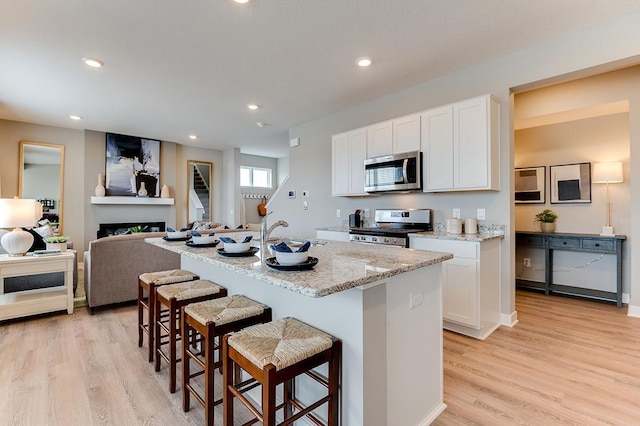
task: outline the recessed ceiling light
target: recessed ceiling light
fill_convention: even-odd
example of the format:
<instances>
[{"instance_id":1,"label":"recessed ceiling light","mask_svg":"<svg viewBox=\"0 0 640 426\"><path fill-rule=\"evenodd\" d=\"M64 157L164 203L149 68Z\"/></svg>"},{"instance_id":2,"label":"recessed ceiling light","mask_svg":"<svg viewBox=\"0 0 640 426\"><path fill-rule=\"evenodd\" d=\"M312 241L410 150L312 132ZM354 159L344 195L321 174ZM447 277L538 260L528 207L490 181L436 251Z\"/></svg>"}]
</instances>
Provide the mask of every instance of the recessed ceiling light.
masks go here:
<instances>
[{"instance_id":1,"label":"recessed ceiling light","mask_svg":"<svg viewBox=\"0 0 640 426\"><path fill-rule=\"evenodd\" d=\"M104 66L104 64L101 60L94 58L90 58L86 57L84 58L83 59L84 63L89 66L95 68L100 68Z\"/></svg>"},{"instance_id":2,"label":"recessed ceiling light","mask_svg":"<svg viewBox=\"0 0 640 426\"><path fill-rule=\"evenodd\" d=\"M70 119L75 120L81 120L82 118L81 116L77 115L69 115Z\"/></svg>"},{"instance_id":3,"label":"recessed ceiling light","mask_svg":"<svg viewBox=\"0 0 640 426\"><path fill-rule=\"evenodd\" d=\"M191 134L193 135L189 135L189 139L193 140L197 140L198 138L198 136L196 135Z\"/></svg>"},{"instance_id":4,"label":"recessed ceiling light","mask_svg":"<svg viewBox=\"0 0 640 426\"><path fill-rule=\"evenodd\" d=\"M233 0L237 3L242 4L248 3L249 0Z\"/></svg>"},{"instance_id":5,"label":"recessed ceiling light","mask_svg":"<svg viewBox=\"0 0 640 426\"><path fill-rule=\"evenodd\" d=\"M259 109L259 106L255 104L248 104L247 107L248 109L253 110L254 110L254 111Z\"/></svg>"},{"instance_id":6,"label":"recessed ceiling light","mask_svg":"<svg viewBox=\"0 0 640 426\"><path fill-rule=\"evenodd\" d=\"M363 58L359 58L356 62L358 66L363 67L367 67L371 65L372 61L370 58L366 57L361 57Z\"/></svg>"},{"instance_id":7,"label":"recessed ceiling light","mask_svg":"<svg viewBox=\"0 0 640 426\"><path fill-rule=\"evenodd\" d=\"M256 122L256 125L261 128L265 127L266 125L267 127L267 123L263 122Z\"/></svg>"}]
</instances>

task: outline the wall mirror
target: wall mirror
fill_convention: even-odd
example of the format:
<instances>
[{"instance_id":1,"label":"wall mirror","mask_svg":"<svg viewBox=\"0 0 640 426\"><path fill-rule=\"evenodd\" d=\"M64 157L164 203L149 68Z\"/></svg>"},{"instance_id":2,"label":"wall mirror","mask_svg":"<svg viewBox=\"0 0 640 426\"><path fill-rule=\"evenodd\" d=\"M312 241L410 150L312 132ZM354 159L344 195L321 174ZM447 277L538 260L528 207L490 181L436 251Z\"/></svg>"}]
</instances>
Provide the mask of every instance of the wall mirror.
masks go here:
<instances>
[{"instance_id":1,"label":"wall mirror","mask_svg":"<svg viewBox=\"0 0 640 426\"><path fill-rule=\"evenodd\" d=\"M20 141L19 185L18 196L22 198L39 200L43 208L43 218L48 218L56 235L62 235L63 211L63 188L64 166L64 146L60 145L25 141Z\"/></svg>"},{"instance_id":2,"label":"wall mirror","mask_svg":"<svg viewBox=\"0 0 640 426\"><path fill-rule=\"evenodd\" d=\"M187 160L187 183L188 187L187 189L188 207L187 212L188 224L197 221L202 221L207 222L211 221L212 203L212 173L213 163L211 162L192 160Z\"/></svg>"}]
</instances>

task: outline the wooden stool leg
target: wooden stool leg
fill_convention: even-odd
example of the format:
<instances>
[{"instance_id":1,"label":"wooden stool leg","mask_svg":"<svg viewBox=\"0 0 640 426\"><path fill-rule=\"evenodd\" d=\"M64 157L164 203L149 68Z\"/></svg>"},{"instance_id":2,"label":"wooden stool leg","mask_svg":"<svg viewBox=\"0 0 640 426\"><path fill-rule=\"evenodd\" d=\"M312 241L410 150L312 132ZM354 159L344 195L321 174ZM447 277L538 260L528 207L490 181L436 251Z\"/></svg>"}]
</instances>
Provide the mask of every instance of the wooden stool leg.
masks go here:
<instances>
[{"instance_id":1,"label":"wooden stool leg","mask_svg":"<svg viewBox=\"0 0 640 426\"><path fill-rule=\"evenodd\" d=\"M182 313L182 340L183 344L182 349L182 384L183 406L183 411L187 413L190 409L190 396L191 392L187 389L190 383L190 358L187 354L188 350L188 346L183 343L189 341L189 337L192 332L195 336L195 330L191 328L188 322L188 315L183 312Z\"/></svg>"},{"instance_id":2,"label":"wooden stool leg","mask_svg":"<svg viewBox=\"0 0 640 426\"><path fill-rule=\"evenodd\" d=\"M205 371L204 376L205 384L204 388L205 394L205 405L206 403L205 416L206 424L209 426L214 426L214 405L215 401L214 388L214 375L215 371L214 366L215 358L214 354L215 328L212 324L207 327L207 335L203 337L204 342L202 342L205 352Z\"/></svg>"},{"instance_id":3,"label":"wooden stool leg","mask_svg":"<svg viewBox=\"0 0 640 426\"><path fill-rule=\"evenodd\" d=\"M160 371L161 363L161 356L158 354L161 349L161 344L160 346L161 338L161 327L159 323L161 320L161 316L159 313L155 318L156 323L154 329L154 351L156 352L155 363L155 371L158 372ZM154 309L160 312L161 307L159 299L155 297L154 305Z\"/></svg>"},{"instance_id":4,"label":"wooden stool leg","mask_svg":"<svg viewBox=\"0 0 640 426\"><path fill-rule=\"evenodd\" d=\"M174 299L170 299L169 320L169 365L170 381L169 385L170 389L170 393L175 393L176 389L176 376L177 362L176 349L177 333L176 322L178 319L176 314L177 310L175 304Z\"/></svg>"},{"instance_id":5,"label":"wooden stool leg","mask_svg":"<svg viewBox=\"0 0 640 426\"><path fill-rule=\"evenodd\" d=\"M233 383L234 367L233 362L228 355L228 345L227 343L228 335L222 336L222 348L220 357L223 365L223 413L224 425L233 425L234 421L233 402L234 396L230 389L230 383Z\"/></svg>"},{"instance_id":6,"label":"wooden stool leg","mask_svg":"<svg viewBox=\"0 0 640 426\"><path fill-rule=\"evenodd\" d=\"M283 386L283 400L285 404L284 411L284 419L287 419L293 415L293 406L291 403L295 391L294 390L295 383L294 382L295 379L284 381Z\"/></svg>"},{"instance_id":7,"label":"wooden stool leg","mask_svg":"<svg viewBox=\"0 0 640 426\"><path fill-rule=\"evenodd\" d=\"M138 286L137 304L138 312L138 347L141 347L143 343L143 325L144 327L143 318L143 305L142 307L144 293L141 281L139 279Z\"/></svg>"},{"instance_id":8,"label":"wooden stool leg","mask_svg":"<svg viewBox=\"0 0 640 426\"><path fill-rule=\"evenodd\" d=\"M148 316L147 320L148 328L149 351L148 362L153 362L155 349L154 344L155 331L156 327L155 320L155 314L156 310L155 305L155 285L150 282L148 292L148 299L147 303L148 309Z\"/></svg>"},{"instance_id":9,"label":"wooden stool leg","mask_svg":"<svg viewBox=\"0 0 640 426\"><path fill-rule=\"evenodd\" d=\"M275 426L275 413L276 401L275 373L276 372L275 368L271 363L265 367L266 381L262 386L262 408L263 426Z\"/></svg>"},{"instance_id":10,"label":"wooden stool leg","mask_svg":"<svg viewBox=\"0 0 640 426\"><path fill-rule=\"evenodd\" d=\"M328 403L328 426L339 426L339 398L340 376L340 371L342 352L342 343L339 339L333 342L333 355L329 365L328 390L330 393L331 397Z\"/></svg>"}]
</instances>

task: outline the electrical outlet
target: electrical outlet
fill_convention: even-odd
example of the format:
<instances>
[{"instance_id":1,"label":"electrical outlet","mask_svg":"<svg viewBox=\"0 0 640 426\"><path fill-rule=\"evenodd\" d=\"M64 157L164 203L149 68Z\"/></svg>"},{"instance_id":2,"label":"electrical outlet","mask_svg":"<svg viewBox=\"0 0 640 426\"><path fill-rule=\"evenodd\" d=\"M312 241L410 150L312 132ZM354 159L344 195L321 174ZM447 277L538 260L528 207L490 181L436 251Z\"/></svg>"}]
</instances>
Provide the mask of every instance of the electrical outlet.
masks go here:
<instances>
[{"instance_id":1,"label":"electrical outlet","mask_svg":"<svg viewBox=\"0 0 640 426\"><path fill-rule=\"evenodd\" d=\"M308 210L308 201L303 201L303 210Z\"/></svg>"},{"instance_id":2,"label":"electrical outlet","mask_svg":"<svg viewBox=\"0 0 640 426\"><path fill-rule=\"evenodd\" d=\"M369 218L370 216L370 209L364 209L364 216L365 218Z\"/></svg>"},{"instance_id":3,"label":"electrical outlet","mask_svg":"<svg viewBox=\"0 0 640 426\"><path fill-rule=\"evenodd\" d=\"M477 211L477 219L480 220L485 220L486 218L486 210L483 208L478 208Z\"/></svg>"},{"instance_id":4,"label":"electrical outlet","mask_svg":"<svg viewBox=\"0 0 640 426\"><path fill-rule=\"evenodd\" d=\"M341 217L341 211L340 209L336 209L336 217L339 218Z\"/></svg>"},{"instance_id":5,"label":"electrical outlet","mask_svg":"<svg viewBox=\"0 0 640 426\"><path fill-rule=\"evenodd\" d=\"M461 216L461 212L459 208L454 208L452 213L453 217L454 218L458 218L458 220Z\"/></svg>"},{"instance_id":6,"label":"electrical outlet","mask_svg":"<svg viewBox=\"0 0 640 426\"><path fill-rule=\"evenodd\" d=\"M410 293L410 302L409 306L411 310L412 309L422 304L423 302L423 297L421 293L417 293L417 294Z\"/></svg>"},{"instance_id":7,"label":"electrical outlet","mask_svg":"<svg viewBox=\"0 0 640 426\"><path fill-rule=\"evenodd\" d=\"M524 266L527 267L531 267L531 259L529 258L524 258Z\"/></svg>"}]
</instances>

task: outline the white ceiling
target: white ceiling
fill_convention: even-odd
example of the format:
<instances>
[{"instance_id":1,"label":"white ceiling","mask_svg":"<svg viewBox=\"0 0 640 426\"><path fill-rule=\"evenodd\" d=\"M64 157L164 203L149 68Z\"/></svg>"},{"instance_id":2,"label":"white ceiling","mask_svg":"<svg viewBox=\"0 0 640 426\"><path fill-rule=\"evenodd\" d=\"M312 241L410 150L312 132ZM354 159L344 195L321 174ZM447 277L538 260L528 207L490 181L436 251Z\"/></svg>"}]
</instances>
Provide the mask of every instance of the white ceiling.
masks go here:
<instances>
[{"instance_id":1,"label":"white ceiling","mask_svg":"<svg viewBox=\"0 0 640 426\"><path fill-rule=\"evenodd\" d=\"M288 155L288 129L292 127L468 67L640 9L640 0L253 0L243 6L227 0L2 0L0 11L0 118L64 127L121 133L216 149L240 147L243 153L279 157ZM82 61L82 57L98 57L106 63L104 69L89 69ZM355 67L355 59L361 56L372 56L374 65L365 71ZM256 113L246 110L248 102L262 106ZM82 115L83 121L71 122L69 114ZM199 134L198 142L189 141L188 134ZM260 129L255 123L259 121L268 124Z\"/></svg>"}]
</instances>

